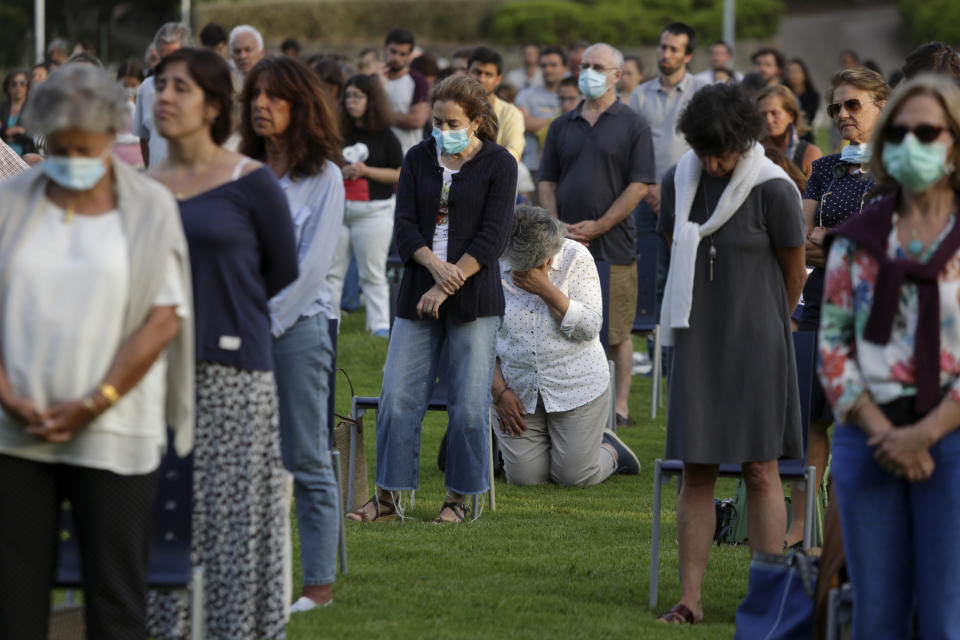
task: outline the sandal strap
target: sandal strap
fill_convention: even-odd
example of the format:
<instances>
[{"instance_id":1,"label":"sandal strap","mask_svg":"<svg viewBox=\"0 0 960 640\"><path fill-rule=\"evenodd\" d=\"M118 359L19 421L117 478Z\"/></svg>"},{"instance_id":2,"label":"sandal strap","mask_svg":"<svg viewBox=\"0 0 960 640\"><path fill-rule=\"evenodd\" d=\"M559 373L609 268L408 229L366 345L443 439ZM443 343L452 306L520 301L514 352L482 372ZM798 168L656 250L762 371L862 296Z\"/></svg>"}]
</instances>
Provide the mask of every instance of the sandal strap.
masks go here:
<instances>
[{"instance_id":1,"label":"sandal strap","mask_svg":"<svg viewBox=\"0 0 960 640\"><path fill-rule=\"evenodd\" d=\"M371 519L367 513L367 507L372 504L374 508L374 516L371 520L376 520L384 516L389 516L397 514L397 510L395 501L388 502L380 499L376 493L372 498L362 505L360 509L350 513L359 517L361 522L370 522ZM381 505L390 509L385 513L381 511Z\"/></svg>"},{"instance_id":2,"label":"sandal strap","mask_svg":"<svg viewBox=\"0 0 960 640\"><path fill-rule=\"evenodd\" d=\"M454 514L457 519L457 522L462 522L466 514L465 503L461 502L448 501L443 503L441 510L441 514L444 509L450 509Z\"/></svg>"}]
</instances>

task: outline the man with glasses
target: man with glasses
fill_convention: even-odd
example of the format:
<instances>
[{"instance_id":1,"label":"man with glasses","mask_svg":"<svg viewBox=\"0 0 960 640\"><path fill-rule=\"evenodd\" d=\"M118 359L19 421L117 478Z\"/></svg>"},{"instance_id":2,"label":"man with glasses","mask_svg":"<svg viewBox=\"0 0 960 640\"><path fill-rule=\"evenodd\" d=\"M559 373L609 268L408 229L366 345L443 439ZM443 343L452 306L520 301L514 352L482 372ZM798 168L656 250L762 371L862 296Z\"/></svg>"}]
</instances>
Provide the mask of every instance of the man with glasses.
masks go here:
<instances>
[{"instance_id":1,"label":"man with glasses","mask_svg":"<svg viewBox=\"0 0 960 640\"><path fill-rule=\"evenodd\" d=\"M635 258L635 231L629 216L655 180L654 153L650 127L646 120L621 103L616 94L616 85L621 75L623 60L621 52L607 44L597 43L584 50L578 83L585 99L571 111L560 116L550 125L541 162L538 189L541 206L567 224L567 237L585 244L596 259L611 262L608 356L616 362L615 399L618 425L629 423L628 400L632 370L632 346L631 333L637 301L637 278Z\"/></svg>"},{"instance_id":2,"label":"man with glasses","mask_svg":"<svg viewBox=\"0 0 960 640\"><path fill-rule=\"evenodd\" d=\"M661 35L657 51L658 76L638 86L630 98L630 107L647 120L652 131L656 169L656 183L649 188L645 197L633 213L638 237L656 236L660 239L656 278L658 306L662 298L667 275L668 253L665 239L656 230L659 211L660 182L664 175L689 148L683 135L677 132L676 125L680 115L697 90L711 83L688 72L687 66L692 59L696 43L695 31L685 23L676 22L665 27ZM638 366L644 368L649 365L647 354L640 354Z\"/></svg>"},{"instance_id":3,"label":"man with glasses","mask_svg":"<svg viewBox=\"0 0 960 640\"><path fill-rule=\"evenodd\" d=\"M467 62L468 74L479 82L484 88L498 120L499 128L496 142L507 149L520 163L525 145L523 116L515 106L497 97L495 91L502 81L503 63L500 54L482 45L473 50Z\"/></svg>"},{"instance_id":4,"label":"man with glasses","mask_svg":"<svg viewBox=\"0 0 960 640\"><path fill-rule=\"evenodd\" d=\"M519 92L514 105L519 108L524 118L525 133L525 147L523 155L523 163L535 178L539 165L541 148L536 136L537 132L548 127L553 118L560 114L560 107L557 95L557 88L566 71L566 55L562 49L555 47L544 47L540 53L540 67L543 86L532 86Z\"/></svg>"}]
</instances>

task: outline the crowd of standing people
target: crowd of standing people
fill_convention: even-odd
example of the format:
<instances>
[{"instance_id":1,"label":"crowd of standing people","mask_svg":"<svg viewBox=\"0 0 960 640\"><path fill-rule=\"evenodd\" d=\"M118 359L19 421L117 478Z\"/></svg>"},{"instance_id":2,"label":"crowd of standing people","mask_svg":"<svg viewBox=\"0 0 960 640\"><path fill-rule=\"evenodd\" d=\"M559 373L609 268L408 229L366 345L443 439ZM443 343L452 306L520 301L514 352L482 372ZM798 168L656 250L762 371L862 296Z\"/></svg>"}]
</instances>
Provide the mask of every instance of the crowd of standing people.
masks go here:
<instances>
[{"instance_id":1,"label":"crowd of standing people","mask_svg":"<svg viewBox=\"0 0 960 640\"><path fill-rule=\"evenodd\" d=\"M159 28L144 57L107 72L92 47L55 40L42 64L5 75L0 117L0 515L0 638L45 638L61 500L72 502L83 566L88 637L183 638L192 612L182 594L146 590L151 505L164 449L193 455L192 562L204 566L205 634L211 638L283 638L289 616L332 605L340 504L329 449L328 381L336 363L332 331L352 288L364 292L367 333L389 339L376 426L376 486L372 498L345 518L364 523L404 518L404 494L419 487L420 429L440 369L449 388L444 497L433 523L461 523L467 516L466 499L489 491L491 429L499 442L508 483L593 486L616 474L639 475L642 462L611 427L629 428L639 247L649 237L659 248L654 277L664 342L671 348L665 456L684 462L676 513L682 595L660 622L695 625L705 619L701 596L715 521L714 490L720 464L743 465L750 549L773 554L799 543L804 513L795 507L789 531L778 459L805 457L822 478L830 457L854 598L853 638L908 637L915 614L920 637L950 637L960 625L960 556L950 545L960 531L960 510L952 508L960 421L960 226L956 225L960 129L960 56L941 42L920 46L889 80L847 50L822 97L803 62L770 47L755 51L748 74L734 69L730 43L711 44L708 70L691 72L696 32L679 21L663 27L656 50L656 74L647 78L642 60L603 42L522 47L522 67L507 71L501 53L485 46L457 51L448 63L417 47L413 32L399 27L353 61L336 55L301 58L300 44L288 38L273 57L256 27L205 25L196 47L189 25L171 22ZM817 332L819 357L806 447L791 332ZM291 474L303 588L294 602L288 593ZM838 146L824 156L810 128L824 98ZM391 245L403 272L393 300L386 275ZM609 305L602 302L599 262L609 274ZM877 563L877 548L898 563Z\"/></svg>"}]
</instances>

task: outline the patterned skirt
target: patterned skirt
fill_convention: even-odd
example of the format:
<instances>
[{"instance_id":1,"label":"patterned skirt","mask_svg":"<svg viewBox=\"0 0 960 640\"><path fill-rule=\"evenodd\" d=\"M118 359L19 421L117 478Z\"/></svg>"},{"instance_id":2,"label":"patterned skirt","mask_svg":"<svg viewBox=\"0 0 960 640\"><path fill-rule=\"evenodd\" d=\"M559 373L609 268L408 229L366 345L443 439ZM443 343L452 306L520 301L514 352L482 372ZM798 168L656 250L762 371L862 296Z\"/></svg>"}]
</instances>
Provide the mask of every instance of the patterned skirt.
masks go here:
<instances>
[{"instance_id":1,"label":"patterned skirt","mask_svg":"<svg viewBox=\"0 0 960 640\"><path fill-rule=\"evenodd\" d=\"M194 460L192 561L204 569L205 639L284 639L287 610L284 568L288 512L285 491L286 474L281 458L275 381L272 372L245 370L199 361L196 373L196 427ZM177 640L188 636L188 600L182 592L150 591L148 598L149 628L151 635L161 640Z\"/></svg>"}]
</instances>

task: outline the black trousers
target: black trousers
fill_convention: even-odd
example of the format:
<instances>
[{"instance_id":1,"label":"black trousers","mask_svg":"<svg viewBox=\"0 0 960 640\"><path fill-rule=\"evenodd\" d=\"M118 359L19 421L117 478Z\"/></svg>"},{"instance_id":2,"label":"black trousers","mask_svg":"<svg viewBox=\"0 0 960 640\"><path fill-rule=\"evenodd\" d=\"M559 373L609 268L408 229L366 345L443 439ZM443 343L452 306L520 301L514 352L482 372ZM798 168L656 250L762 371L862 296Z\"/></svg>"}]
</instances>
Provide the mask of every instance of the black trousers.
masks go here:
<instances>
[{"instance_id":1,"label":"black trousers","mask_svg":"<svg viewBox=\"0 0 960 640\"><path fill-rule=\"evenodd\" d=\"M146 636L146 578L150 539L150 521L158 471L143 475L124 476L107 471L62 464L41 463L0 454L0 639L47 640L51 590L57 564L60 504L64 498L71 502L82 566L87 638L145 640Z\"/></svg>"}]
</instances>

